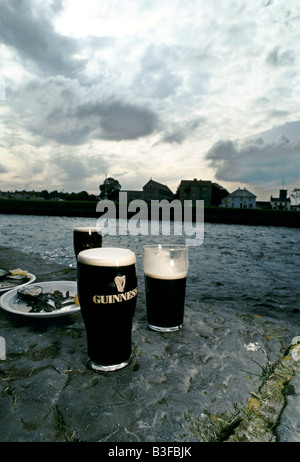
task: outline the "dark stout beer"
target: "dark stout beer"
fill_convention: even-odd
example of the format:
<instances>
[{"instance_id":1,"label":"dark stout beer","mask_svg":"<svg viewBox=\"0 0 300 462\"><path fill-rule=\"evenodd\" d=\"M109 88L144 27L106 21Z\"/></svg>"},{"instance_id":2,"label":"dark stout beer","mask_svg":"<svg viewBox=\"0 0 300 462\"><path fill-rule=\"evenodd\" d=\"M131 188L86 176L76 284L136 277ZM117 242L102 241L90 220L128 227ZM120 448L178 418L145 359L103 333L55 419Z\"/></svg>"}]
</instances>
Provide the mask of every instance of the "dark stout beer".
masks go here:
<instances>
[{"instance_id":1,"label":"dark stout beer","mask_svg":"<svg viewBox=\"0 0 300 462\"><path fill-rule=\"evenodd\" d=\"M143 246L143 262L145 281L147 314L148 328L155 330L165 332L177 330L182 327L184 315L184 307L186 283L186 279L188 268L188 248L183 245L176 245L161 244L155 245Z\"/></svg>"},{"instance_id":2,"label":"dark stout beer","mask_svg":"<svg viewBox=\"0 0 300 462\"><path fill-rule=\"evenodd\" d=\"M95 248L102 247L102 236L101 231L95 227L79 227L74 229L73 235L74 249L76 257L81 251L86 250L91 248Z\"/></svg>"},{"instance_id":3,"label":"dark stout beer","mask_svg":"<svg viewBox=\"0 0 300 462\"><path fill-rule=\"evenodd\" d=\"M78 256L78 294L81 311L85 325L87 337L88 355L91 367L96 370L103 371L111 371L119 369L129 364L132 353L131 336L133 315L135 311L137 295L137 279L135 254L128 249L112 248L100 248L83 251Z\"/></svg>"},{"instance_id":4,"label":"dark stout beer","mask_svg":"<svg viewBox=\"0 0 300 462\"><path fill-rule=\"evenodd\" d=\"M146 293L147 315L148 323L149 327L155 330L176 330L180 327L182 327L184 315L184 307L186 283L186 277L175 279L162 279L145 274L145 287Z\"/></svg>"}]
</instances>

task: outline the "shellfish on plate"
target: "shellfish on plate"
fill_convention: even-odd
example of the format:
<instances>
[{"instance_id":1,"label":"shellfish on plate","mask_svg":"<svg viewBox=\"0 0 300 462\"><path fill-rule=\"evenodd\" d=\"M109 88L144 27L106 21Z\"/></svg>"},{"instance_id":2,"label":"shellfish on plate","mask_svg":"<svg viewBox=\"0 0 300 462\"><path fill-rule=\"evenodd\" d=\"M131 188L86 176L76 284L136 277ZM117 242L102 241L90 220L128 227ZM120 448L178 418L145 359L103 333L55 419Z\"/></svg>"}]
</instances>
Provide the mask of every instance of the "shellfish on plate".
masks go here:
<instances>
[{"instance_id":1,"label":"shellfish on plate","mask_svg":"<svg viewBox=\"0 0 300 462\"><path fill-rule=\"evenodd\" d=\"M32 274L19 268L12 270L8 270L0 267L0 293L33 282L37 278Z\"/></svg>"}]
</instances>

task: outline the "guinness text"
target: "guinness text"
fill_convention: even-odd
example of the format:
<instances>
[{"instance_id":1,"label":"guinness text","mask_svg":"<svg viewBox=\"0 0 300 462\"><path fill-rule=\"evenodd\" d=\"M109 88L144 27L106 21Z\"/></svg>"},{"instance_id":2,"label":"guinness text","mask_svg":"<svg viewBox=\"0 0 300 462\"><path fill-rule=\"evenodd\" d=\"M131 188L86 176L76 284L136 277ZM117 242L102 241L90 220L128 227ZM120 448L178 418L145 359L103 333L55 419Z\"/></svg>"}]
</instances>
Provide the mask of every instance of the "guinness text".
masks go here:
<instances>
[{"instance_id":1,"label":"guinness text","mask_svg":"<svg viewBox=\"0 0 300 462\"><path fill-rule=\"evenodd\" d=\"M134 289L124 293L115 294L107 295L94 295L93 298L93 302L96 304L107 304L120 303L124 301L128 301L138 295L137 294L138 289L136 288Z\"/></svg>"}]
</instances>

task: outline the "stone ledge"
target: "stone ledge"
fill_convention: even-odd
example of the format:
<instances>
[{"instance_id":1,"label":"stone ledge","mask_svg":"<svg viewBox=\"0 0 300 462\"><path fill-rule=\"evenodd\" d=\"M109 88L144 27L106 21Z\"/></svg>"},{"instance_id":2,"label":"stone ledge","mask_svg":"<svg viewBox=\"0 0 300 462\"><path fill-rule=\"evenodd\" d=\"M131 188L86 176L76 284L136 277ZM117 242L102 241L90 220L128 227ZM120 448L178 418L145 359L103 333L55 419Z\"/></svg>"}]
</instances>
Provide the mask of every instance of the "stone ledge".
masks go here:
<instances>
[{"instance_id":1,"label":"stone ledge","mask_svg":"<svg viewBox=\"0 0 300 462\"><path fill-rule=\"evenodd\" d=\"M287 322L198 303L196 294L187 300L184 328L177 332L166 334L149 331L146 326L145 300L142 276L139 275L139 295L133 327L133 360L126 369L110 374L96 374L87 368L85 331L80 313L65 317L42 320L16 316L0 309L0 335L6 339L7 356L5 361L0 361L0 441L12 442L19 441L146 442L257 441L293 441L298 437L299 414L299 361L293 359L292 341L299 333L299 327ZM26 254L0 247L0 266L21 267L30 271L36 267L37 280L61 280L63 275L75 281L76 270L49 263Z\"/></svg>"},{"instance_id":2,"label":"stone ledge","mask_svg":"<svg viewBox=\"0 0 300 462\"><path fill-rule=\"evenodd\" d=\"M201 423L190 414L186 416L190 423L191 432L196 436L199 435L201 441L212 442L253 442L300 441L299 426L299 409L294 413L294 417L284 424L284 430L281 429L282 412L286 410L287 403L286 398L287 388L291 380L296 378L299 385L300 371L300 363L294 360L291 353L294 348L300 348L300 343L290 347L289 351L274 364L269 364L261 370L260 378L261 376L262 383L258 390L250 392L250 396L244 408L238 408L235 405L232 410L226 413L213 415L208 414L206 419ZM300 404L299 395L299 387L297 392L293 387L293 396L298 398L297 400ZM292 427L294 431L290 431Z\"/></svg>"}]
</instances>

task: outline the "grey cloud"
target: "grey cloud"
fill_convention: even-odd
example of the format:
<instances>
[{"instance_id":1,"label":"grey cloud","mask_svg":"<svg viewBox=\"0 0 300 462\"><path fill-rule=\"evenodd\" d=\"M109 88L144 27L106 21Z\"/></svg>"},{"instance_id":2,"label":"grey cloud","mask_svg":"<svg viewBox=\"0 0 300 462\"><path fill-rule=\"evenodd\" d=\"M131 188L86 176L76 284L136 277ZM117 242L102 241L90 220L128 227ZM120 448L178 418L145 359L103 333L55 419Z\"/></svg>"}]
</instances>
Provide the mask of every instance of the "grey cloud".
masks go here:
<instances>
[{"instance_id":1,"label":"grey cloud","mask_svg":"<svg viewBox=\"0 0 300 462\"><path fill-rule=\"evenodd\" d=\"M154 131L158 124L158 120L156 114L152 111L144 107L115 100L115 101L92 103L86 104L78 108L77 114L79 118L83 117L87 117L94 120L95 128L94 136L98 138L118 141L123 140L136 139L150 134ZM101 131L97 130L99 124Z\"/></svg>"},{"instance_id":2,"label":"grey cloud","mask_svg":"<svg viewBox=\"0 0 300 462\"><path fill-rule=\"evenodd\" d=\"M288 50L280 52L280 48L279 46L275 46L268 54L266 58L266 63L272 67L287 66L294 64L295 60L295 55L293 51L292 50Z\"/></svg>"},{"instance_id":3,"label":"grey cloud","mask_svg":"<svg viewBox=\"0 0 300 462\"><path fill-rule=\"evenodd\" d=\"M99 88L90 89L81 86L77 80L57 76L47 79L33 80L15 95L12 105L15 114L19 115L17 119L20 126L24 127L29 131L45 140L53 140L60 144L71 145L79 145L85 143L88 139L125 140L131 140L146 136L152 133L158 127L158 119L155 112L141 106L124 102L114 98L104 101L97 101Z\"/></svg>"},{"instance_id":4,"label":"grey cloud","mask_svg":"<svg viewBox=\"0 0 300 462\"><path fill-rule=\"evenodd\" d=\"M6 173L9 171L4 166L0 164L0 174Z\"/></svg>"},{"instance_id":5,"label":"grey cloud","mask_svg":"<svg viewBox=\"0 0 300 462\"><path fill-rule=\"evenodd\" d=\"M300 127L300 121L295 121L291 122L288 122L283 125L277 125L266 131L260 133L255 136L262 139L266 143L271 143L275 140L280 138L283 133L290 141L296 141L299 139ZM254 138L249 136L248 140L252 140Z\"/></svg>"},{"instance_id":6,"label":"grey cloud","mask_svg":"<svg viewBox=\"0 0 300 462\"><path fill-rule=\"evenodd\" d=\"M247 140L247 138L244 143L246 147L247 143L249 145L263 145L264 141L262 137L257 137L259 138L252 138Z\"/></svg>"},{"instance_id":7,"label":"grey cloud","mask_svg":"<svg viewBox=\"0 0 300 462\"><path fill-rule=\"evenodd\" d=\"M178 59L177 49L165 46L157 47L159 46L150 45L145 52L145 53L141 60L141 71L136 76L132 86L132 90L135 95L141 97L164 99L169 97L175 94L182 83L182 79L177 72L177 67Z\"/></svg>"},{"instance_id":8,"label":"grey cloud","mask_svg":"<svg viewBox=\"0 0 300 462\"><path fill-rule=\"evenodd\" d=\"M182 144L188 137L192 136L199 126L207 120L203 117L200 117L195 119L187 121L173 123L171 127L166 130L162 138L162 142L171 143Z\"/></svg>"},{"instance_id":9,"label":"grey cloud","mask_svg":"<svg viewBox=\"0 0 300 462\"><path fill-rule=\"evenodd\" d=\"M66 144L75 145L83 143L90 132L90 128L86 122L78 119L75 113L77 104L84 95L81 90L79 83L75 80L67 79L61 76L57 76L45 80L41 79L31 81L17 92L11 102L11 105L17 115L16 120L19 124L30 132L40 137L45 140L53 140L59 143Z\"/></svg>"},{"instance_id":10,"label":"grey cloud","mask_svg":"<svg viewBox=\"0 0 300 462\"><path fill-rule=\"evenodd\" d=\"M166 132L163 137L162 141L166 143L171 143L182 144L183 142L186 138L186 134L184 130L183 129L179 129L171 132Z\"/></svg>"},{"instance_id":11,"label":"grey cloud","mask_svg":"<svg viewBox=\"0 0 300 462\"><path fill-rule=\"evenodd\" d=\"M226 33L224 42L231 47L233 42L235 47L235 48L244 47L248 47L250 42L251 43L257 32L257 24L255 20L249 20L242 23L235 23L224 29ZM245 6L241 5L241 9L243 10ZM237 13L240 14L240 12Z\"/></svg>"},{"instance_id":12,"label":"grey cloud","mask_svg":"<svg viewBox=\"0 0 300 462\"><path fill-rule=\"evenodd\" d=\"M164 99L169 97L175 94L178 88L182 84L182 79L174 73L166 69L159 72L148 71L144 71L138 74L135 79L132 88L135 95L141 97Z\"/></svg>"},{"instance_id":13,"label":"grey cloud","mask_svg":"<svg viewBox=\"0 0 300 462\"><path fill-rule=\"evenodd\" d=\"M206 155L206 159L210 161L210 166L216 169L216 179L226 181L234 181L250 183L277 182L279 185L283 178L287 181L294 181L299 180L300 162L300 140L295 141L291 141L284 136L280 136L275 142L264 143L262 138L251 140L249 139L242 143L231 141L232 140L219 141L213 145Z\"/></svg>"},{"instance_id":14,"label":"grey cloud","mask_svg":"<svg viewBox=\"0 0 300 462\"><path fill-rule=\"evenodd\" d=\"M277 110L273 110L271 111L270 112L270 118L278 118L282 120L283 119L289 115L288 111Z\"/></svg>"},{"instance_id":15,"label":"grey cloud","mask_svg":"<svg viewBox=\"0 0 300 462\"><path fill-rule=\"evenodd\" d=\"M143 70L153 72L165 68L169 61L170 62L177 61L178 59L177 49L175 47L163 46L155 46L151 43L146 50L142 58L141 62Z\"/></svg>"},{"instance_id":16,"label":"grey cloud","mask_svg":"<svg viewBox=\"0 0 300 462\"><path fill-rule=\"evenodd\" d=\"M234 142L230 140L220 140L214 144L212 148L208 151L206 157L211 160L214 161L218 162L219 161L224 162L227 160L233 159L236 155L236 147Z\"/></svg>"},{"instance_id":17,"label":"grey cloud","mask_svg":"<svg viewBox=\"0 0 300 462\"><path fill-rule=\"evenodd\" d=\"M53 155L49 163L48 169L50 168L52 163L54 169L59 171L59 174L63 176L63 181L70 184L81 183L97 174L102 175L108 170L108 162L100 155L86 155L86 153L80 153L69 152L65 153L58 153Z\"/></svg>"},{"instance_id":18,"label":"grey cloud","mask_svg":"<svg viewBox=\"0 0 300 462\"><path fill-rule=\"evenodd\" d=\"M40 71L52 74L73 75L78 71L86 64L86 60L73 58L73 55L79 51L79 46L77 41L71 37L64 36L57 33L43 10L34 9L35 5L31 5L28 1L13 0L13 1L0 3L0 40L5 44L16 49L22 59L28 62L28 60L36 66ZM53 2L53 10L60 9L60 2Z\"/></svg>"}]
</instances>

